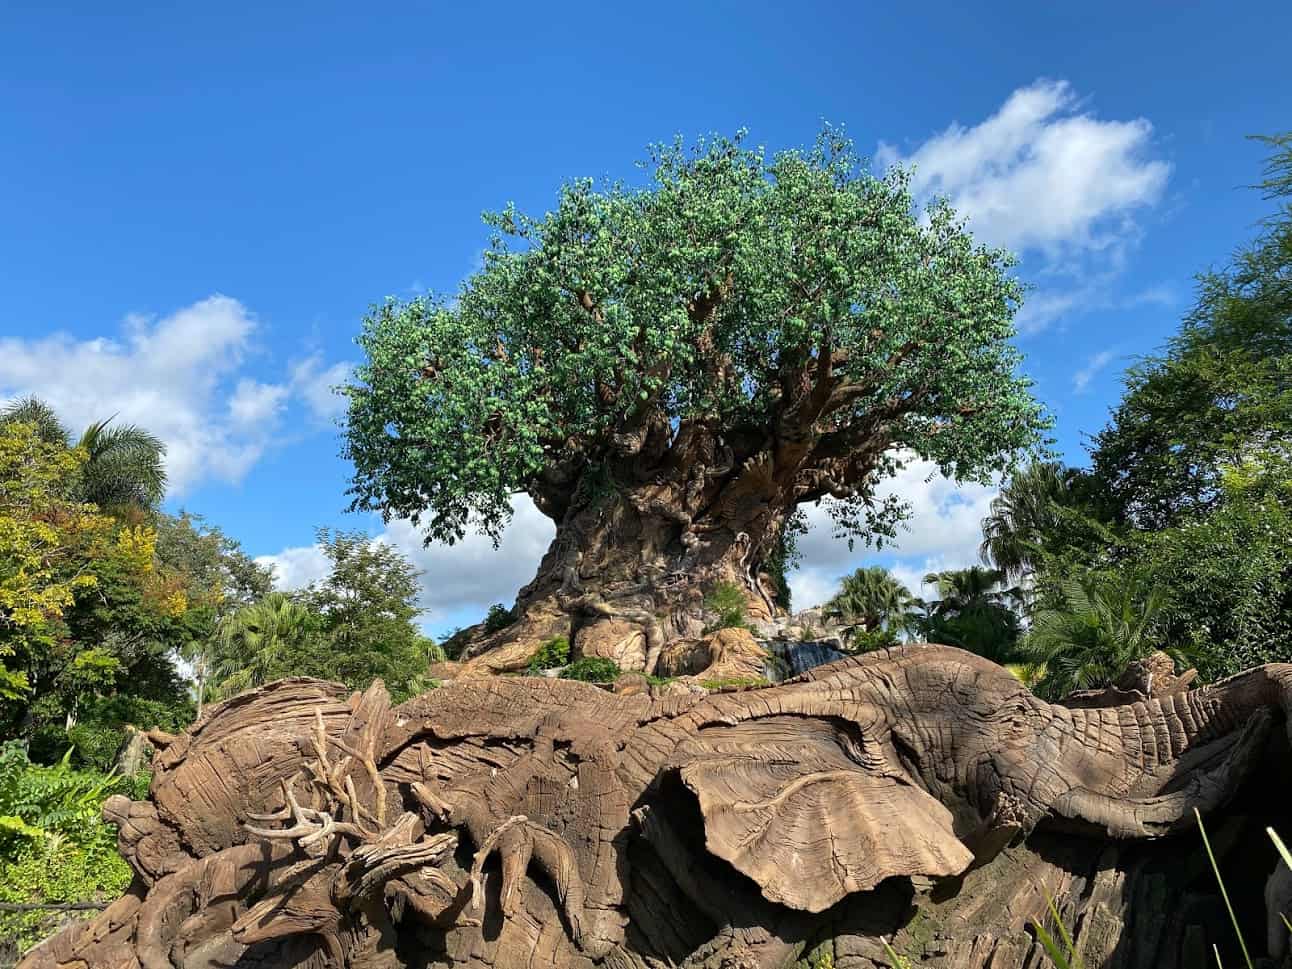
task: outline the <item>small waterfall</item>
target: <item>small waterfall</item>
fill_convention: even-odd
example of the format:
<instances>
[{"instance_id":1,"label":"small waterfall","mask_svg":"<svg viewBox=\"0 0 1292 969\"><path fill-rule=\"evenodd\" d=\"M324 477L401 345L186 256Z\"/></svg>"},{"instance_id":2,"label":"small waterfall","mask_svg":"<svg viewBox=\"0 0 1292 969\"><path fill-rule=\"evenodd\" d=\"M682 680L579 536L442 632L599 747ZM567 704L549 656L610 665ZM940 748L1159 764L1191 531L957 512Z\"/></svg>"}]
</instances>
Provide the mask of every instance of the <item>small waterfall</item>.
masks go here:
<instances>
[{"instance_id":1,"label":"small waterfall","mask_svg":"<svg viewBox=\"0 0 1292 969\"><path fill-rule=\"evenodd\" d=\"M845 654L831 641L794 641L773 639L762 642L770 658L765 666L767 678L772 682L780 682L820 665L843 658Z\"/></svg>"}]
</instances>

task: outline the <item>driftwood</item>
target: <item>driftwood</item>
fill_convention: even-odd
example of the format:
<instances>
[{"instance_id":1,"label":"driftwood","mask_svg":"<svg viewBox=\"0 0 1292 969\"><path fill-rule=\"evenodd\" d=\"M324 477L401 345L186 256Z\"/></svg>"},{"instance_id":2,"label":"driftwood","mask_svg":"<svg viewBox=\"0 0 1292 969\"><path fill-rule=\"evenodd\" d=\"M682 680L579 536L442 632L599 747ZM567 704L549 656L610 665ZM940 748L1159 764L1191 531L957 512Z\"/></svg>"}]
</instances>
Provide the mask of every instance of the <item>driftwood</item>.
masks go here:
<instances>
[{"instance_id":1,"label":"driftwood","mask_svg":"<svg viewBox=\"0 0 1292 969\"><path fill-rule=\"evenodd\" d=\"M1029 927L1054 899L1088 966L1203 967L1230 937L1194 827L1195 808L1208 818L1214 844L1231 873L1253 950L1282 946L1281 929L1265 940L1264 888L1275 861L1262 829L1285 812L1283 763L1292 666L1265 666L1211 687L1114 706L1074 709L1042 702L996 665L947 646L910 646L841 660L778 686L710 693L653 687L618 695L580 683L511 677L456 682L393 709L381 684L349 697L340 686L297 678L227 701L157 753L149 801L112 799L104 806L137 877L127 894L90 922L72 927L28 955L21 969L386 969L435 966L768 969L792 965L862 969L886 965L885 942L922 964L977 969L1046 965Z\"/></svg>"}]
</instances>

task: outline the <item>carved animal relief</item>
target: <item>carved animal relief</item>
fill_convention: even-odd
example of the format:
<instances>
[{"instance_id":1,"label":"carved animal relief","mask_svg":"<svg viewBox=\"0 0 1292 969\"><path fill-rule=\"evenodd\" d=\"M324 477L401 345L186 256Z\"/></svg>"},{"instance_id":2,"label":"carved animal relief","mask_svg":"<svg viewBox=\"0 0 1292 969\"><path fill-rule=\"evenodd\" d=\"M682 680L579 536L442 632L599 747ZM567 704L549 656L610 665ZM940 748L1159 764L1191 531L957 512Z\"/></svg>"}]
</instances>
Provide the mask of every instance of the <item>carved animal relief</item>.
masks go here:
<instances>
[{"instance_id":1,"label":"carved animal relief","mask_svg":"<svg viewBox=\"0 0 1292 969\"><path fill-rule=\"evenodd\" d=\"M1263 667L1216 686L1112 707L1069 708L1044 703L998 666L947 646L910 646L840 661L776 687L710 694L617 695L576 682L507 677L451 683L393 709L381 684L349 698L339 686L301 679L279 682L216 707L184 736L163 739L149 801L111 800L105 808L137 877L128 894L91 922L75 926L27 956L22 969L193 969L281 967L781 967L824 946L839 967L885 965L881 940L906 932L919 905L939 913L940 935L921 943L934 965L1023 966L1033 950L1025 918L1042 910L1044 893L1097 900L1101 882L1093 862L1110 842L1166 836L1227 802L1261 754L1288 705L1292 667ZM1108 950L1100 957L1129 966L1135 954Z\"/></svg>"}]
</instances>

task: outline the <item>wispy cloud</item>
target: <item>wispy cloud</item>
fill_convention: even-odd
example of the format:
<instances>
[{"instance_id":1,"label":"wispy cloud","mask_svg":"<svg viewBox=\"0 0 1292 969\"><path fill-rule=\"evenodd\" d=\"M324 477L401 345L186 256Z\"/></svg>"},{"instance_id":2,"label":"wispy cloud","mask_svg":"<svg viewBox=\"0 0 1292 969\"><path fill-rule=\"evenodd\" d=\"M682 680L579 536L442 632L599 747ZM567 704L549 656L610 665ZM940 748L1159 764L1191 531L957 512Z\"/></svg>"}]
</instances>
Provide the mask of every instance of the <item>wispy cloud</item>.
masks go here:
<instances>
[{"instance_id":1,"label":"wispy cloud","mask_svg":"<svg viewBox=\"0 0 1292 969\"><path fill-rule=\"evenodd\" d=\"M244 372L261 324L240 301L224 295L214 295L159 318L133 314L126 317L116 334L81 340L63 332L35 339L0 339L0 401L32 394L46 401L75 429L110 416L146 427L167 443L166 465L173 494L180 494L207 479L237 483L278 440L282 418L292 403L302 403L313 412L329 410L319 387L343 373L312 358L282 381L263 381Z\"/></svg>"},{"instance_id":2,"label":"wispy cloud","mask_svg":"<svg viewBox=\"0 0 1292 969\"><path fill-rule=\"evenodd\" d=\"M1114 353L1110 350L1106 350L1097 353L1090 357L1085 365L1073 374L1073 388L1076 393L1082 393L1086 390L1092 379L1105 369L1114 358Z\"/></svg>"},{"instance_id":3,"label":"wispy cloud","mask_svg":"<svg viewBox=\"0 0 1292 969\"><path fill-rule=\"evenodd\" d=\"M955 123L907 152L882 142L875 158L882 166L897 163L913 166L912 188L920 197L946 196L980 239L1022 253L1032 277L1058 280L1033 295L1020 316L1019 327L1024 333L1038 333L1097 294L1091 280L1120 274L1127 252L1141 236L1136 214L1160 201L1172 169L1168 163L1153 156L1152 126L1144 117L1125 121L1099 119L1089 111L1067 82L1042 80L1013 92L997 112L973 127Z\"/></svg>"}]
</instances>

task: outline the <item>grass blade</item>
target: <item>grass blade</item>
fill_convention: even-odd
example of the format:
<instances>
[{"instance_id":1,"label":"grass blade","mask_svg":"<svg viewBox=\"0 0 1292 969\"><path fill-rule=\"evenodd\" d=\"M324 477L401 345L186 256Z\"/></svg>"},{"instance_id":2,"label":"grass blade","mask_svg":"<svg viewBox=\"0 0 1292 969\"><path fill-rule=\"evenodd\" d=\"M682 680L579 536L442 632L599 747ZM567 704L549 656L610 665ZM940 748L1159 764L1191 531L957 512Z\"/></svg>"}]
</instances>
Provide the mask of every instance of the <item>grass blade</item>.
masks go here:
<instances>
[{"instance_id":1,"label":"grass blade","mask_svg":"<svg viewBox=\"0 0 1292 969\"><path fill-rule=\"evenodd\" d=\"M1053 963L1059 969L1079 969L1070 962L1041 923L1034 919L1032 924L1037 937Z\"/></svg>"},{"instance_id":2,"label":"grass blade","mask_svg":"<svg viewBox=\"0 0 1292 969\"><path fill-rule=\"evenodd\" d=\"M1236 934L1245 963L1248 969L1253 969L1253 965L1226 888L1199 812L1195 807L1194 812L1207 855L1215 875L1220 892ZM1220 964L1218 949L1214 946L1218 965Z\"/></svg>"}]
</instances>

